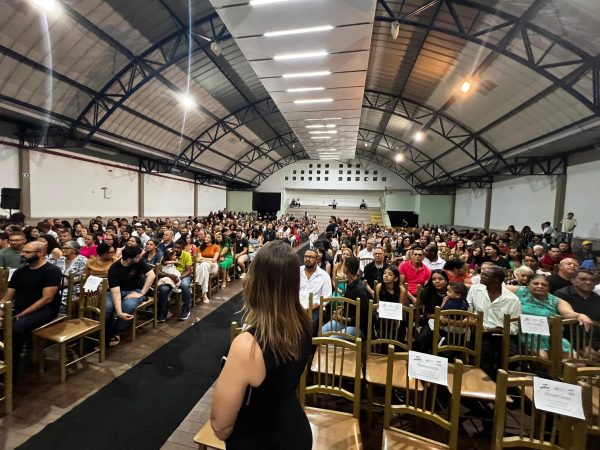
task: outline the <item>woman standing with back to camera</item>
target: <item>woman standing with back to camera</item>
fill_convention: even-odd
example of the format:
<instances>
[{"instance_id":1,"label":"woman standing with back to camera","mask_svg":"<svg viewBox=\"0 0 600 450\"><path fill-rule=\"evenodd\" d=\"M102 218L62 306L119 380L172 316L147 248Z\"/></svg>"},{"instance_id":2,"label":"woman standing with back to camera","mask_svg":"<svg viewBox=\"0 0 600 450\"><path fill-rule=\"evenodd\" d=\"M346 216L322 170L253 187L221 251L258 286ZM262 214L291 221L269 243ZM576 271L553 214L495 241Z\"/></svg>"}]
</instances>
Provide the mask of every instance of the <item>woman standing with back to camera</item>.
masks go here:
<instances>
[{"instance_id":1,"label":"woman standing with back to camera","mask_svg":"<svg viewBox=\"0 0 600 450\"><path fill-rule=\"evenodd\" d=\"M225 441L227 450L257 449L272 450L278 449L307 450L312 447L312 436L309 423L296 395L296 389L311 352L311 330L309 318L299 303L300 264L295 251L282 241L275 240L265 245L258 253L244 281L244 317L245 331L233 340L225 365L215 385L211 414L211 424L216 436Z\"/></svg>"}]
</instances>

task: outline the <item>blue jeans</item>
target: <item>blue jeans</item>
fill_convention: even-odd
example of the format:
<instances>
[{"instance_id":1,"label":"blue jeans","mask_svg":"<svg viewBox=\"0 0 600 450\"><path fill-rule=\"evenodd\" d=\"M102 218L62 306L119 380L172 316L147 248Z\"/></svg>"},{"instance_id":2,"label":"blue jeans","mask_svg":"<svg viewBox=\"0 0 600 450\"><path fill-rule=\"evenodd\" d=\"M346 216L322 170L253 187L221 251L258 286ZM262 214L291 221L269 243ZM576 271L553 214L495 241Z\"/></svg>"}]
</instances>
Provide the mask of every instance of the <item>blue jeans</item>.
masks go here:
<instances>
[{"instance_id":1,"label":"blue jeans","mask_svg":"<svg viewBox=\"0 0 600 450\"><path fill-rule=\"evenodd\" d=\"M122 332L127 328L129 321L125 321L119 318L115 319L116 313L111 293L107 292L105 301L106 305L107 336L112 337ZM142 293L140 289L136 289L135 291L121 291L121 308L123 313L132 314L140 303L144 300L144 297L127 299L125 297L132 292Z\"/></svg>"},{"instance_id":2,"label":"blue jeans","mask_svg":"<svg viewBox=\"0 0 600 450\"><path fill-rule=\"evenodd\" d=\"M169 294L172 288L168 285L160 285L158 293L158 308L157 313L159 319L164 319L167 315ZM182 303L183 301L182 314L186 313L190 310L191 296L190 286L192 281L191 276L182 278L179 288L182 290Z\"/></svg>"},{"instance_id":3,"label":"blue jeans","mask_svg":"<svg viewBox=\"0 0 600 450\"><path fill-rule=\"evenodd\" d=\"M345 330L345 332L351 335L356 336L357 327L347 326L345 329L343 324L337 321L333 320L323 325L322 330L323 334L331 332L339 332ZM360 337L364 338L362 333L359 329ZM331 336L334 337L336 336Z\"/></svg>"}]
</instances>

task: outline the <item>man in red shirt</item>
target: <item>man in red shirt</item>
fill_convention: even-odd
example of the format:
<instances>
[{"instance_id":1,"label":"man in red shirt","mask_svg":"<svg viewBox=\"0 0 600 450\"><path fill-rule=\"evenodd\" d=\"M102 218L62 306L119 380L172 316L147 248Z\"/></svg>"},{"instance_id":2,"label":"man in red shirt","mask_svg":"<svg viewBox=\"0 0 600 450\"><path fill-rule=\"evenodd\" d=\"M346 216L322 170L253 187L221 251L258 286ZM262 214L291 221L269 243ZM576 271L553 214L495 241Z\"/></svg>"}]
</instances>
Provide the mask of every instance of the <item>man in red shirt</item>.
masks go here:
<instances>
[{"instance_id":1,"label":"man in red shirt","mask_svg":"<svg viewBox=\"0 0 600 450\"><path fill-rule=\"evenodd\" d=\"M403 262L399 264L400 278L400 283L402 284L406 283L408 288L409 296L413 302L416 294L418 285L424 286L430 277L431 270L423 264L424 252L421 247L414 247L412 251L411 259Z\"/></svg>"}]
</instances>

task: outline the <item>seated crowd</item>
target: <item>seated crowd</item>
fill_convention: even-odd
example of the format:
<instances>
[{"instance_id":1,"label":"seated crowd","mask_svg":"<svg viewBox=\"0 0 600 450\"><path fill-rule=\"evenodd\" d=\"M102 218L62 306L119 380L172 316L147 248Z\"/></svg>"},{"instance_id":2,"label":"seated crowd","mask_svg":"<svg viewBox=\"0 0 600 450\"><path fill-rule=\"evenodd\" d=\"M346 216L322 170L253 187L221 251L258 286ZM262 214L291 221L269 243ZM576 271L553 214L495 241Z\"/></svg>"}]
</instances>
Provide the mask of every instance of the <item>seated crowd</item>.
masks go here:
<instances>
[{"instance_id":1,"label":"seated crowd","mask_svg":"<svg viewBox=\"0 0 600 450\"><path fill-rule=\"evenodd\" d=\"M310 240L311 248L305 254L304 264L301 268L301 303L307 308L309 295L313 295L313 334L326 333L345 327L345 332L367 338L368 300L397 302L417 306L417 328L412 344L412 349L428 353L432 350L434 308L466 310L483 313L483 335L481 367L494 379L501 360L501 342L505 313L516 319L522 314L551 317L560 316L564 319L576 319L586 330L595 322L600 322L600 253L595 252L590 241L585 240L574 253L567 242L548 243L525 227L520 234L512 226L504 233L489 233L484 230L459 230L448 227L398 228L381 228L375 225L347 222L332 216L325 232L320 238ZM340 296L361 300L360 324L351 316L344 317L335 312L324 318L322 331L318 329L319 307L318 298ZM547 353L550 345L549 338L543 337L539 353ZM592 351L596 354L600 349L600 337L595 337ZM564 340L563 352L569 352L568 343ZM515 322L511 331L515 335L517 330Z\"/></svg>"},{"instance_id":2,"label":"seated crowd","mask_svg":"<svg viewBox=\"0 0 600 450\"><path fill-rule=\"evenodd\" d=\"M190 218L181 221L169 218L152 220L133 217L131 222L124 218L105 221L99 216L85 225L79 220L70 221L55 219L42 221L34 226L25 226L23 217L6 225L4 231L0 231L0 266L9 270L9 282L1 302L13 302L13 355L15 374L21 352L32 331L55 319L59 313L67 313L67 284L70 274L78 278L91 275L108 279L106 314L107 343L111 348L119 344L121 333L126 330L133 317L133 313L151 290L157 276L157 317L159 324L167 321L170 293L175 292L181 295L181 311L178 320L186 320L190 317L192 282L198 288L197 292L204 303L209 303L208 290L210 276L218 277L220 288L225 288L231 276L243 278L255 255L266 242L280 240L297 246L317 229L316 219L307 217L296 218L286 214L278 220L267 220L252 213L233 213L225 210L210 214L204 218Z\"/></svg>"}]
</instances>

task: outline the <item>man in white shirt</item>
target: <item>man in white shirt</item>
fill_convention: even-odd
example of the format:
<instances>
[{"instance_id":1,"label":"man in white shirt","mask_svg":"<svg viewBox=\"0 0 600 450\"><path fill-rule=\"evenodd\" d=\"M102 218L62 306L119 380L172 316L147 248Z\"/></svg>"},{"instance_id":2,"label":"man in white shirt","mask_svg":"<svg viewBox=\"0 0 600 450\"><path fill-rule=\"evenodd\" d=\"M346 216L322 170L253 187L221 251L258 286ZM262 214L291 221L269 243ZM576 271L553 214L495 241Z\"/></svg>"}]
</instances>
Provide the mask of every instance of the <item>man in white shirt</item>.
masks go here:
<instances>
[{"instance_id":1,"label":"man in white shirt","mask_svg":"<svg viewBox=\"0 0 600 450\"><path fill-rule=\"evenodd\" d=\"M317 336L319 327L319 301L321 297L331 297L332 293L332 286L331 279L327 272L320 268L317 263L318 259L316 250L312 249L306 249L304 256L304 265L300 267L300 293L299 297L301 306L306 309L309 307L309 297L311 293L313 297L312 314L313 336Z\"/></svg>"},{"instance_id":2,"label":"man in white shirt","mask_svg":"<svg viewBox=\"0 0 600 450\"><path fill-rule=\"evenodd\" d=\"M426 257L424 258L423 263L426 266L431 270L441 269L445 266L446 261L438 256L438 249L436 244L430 244L425 248L424 252Z\"/></svg>"},{"instance_id":3,"label":"man in white shirt","mask_svg":"<svg viewBox=\"0 0 600 450\"><path fill-rule=\"evenodd\" d=\"M480 284L472 285L467 296L470 309L474 312L483 311L483 335L481 353L481 367L494 381L502 358L502 337L504 322L504 315L508 314L513 318L519 318L521 311L521 306L518 297L503 285L505 275L504 270L497 266L482 268ZM515 336L518 332L517 322L511 322L510 334ZM517 344L516 340L511 340L511 347Z\"/></svg>"},{"instance_id":4,"label":"man in white shirt","mask_svg":"<svg viewBox=\"0 0 600 450\"><path fill-rule=\"evenodd\" d=\"M360 265L359 267L360 273L363 273L365 265L372 261L373 259L373 239L368 239L366 242L366 248L362 249L358 254L358 257L360 261ZM371 261L367 261L370 259Z\"/></svg>"}]
</instances>

